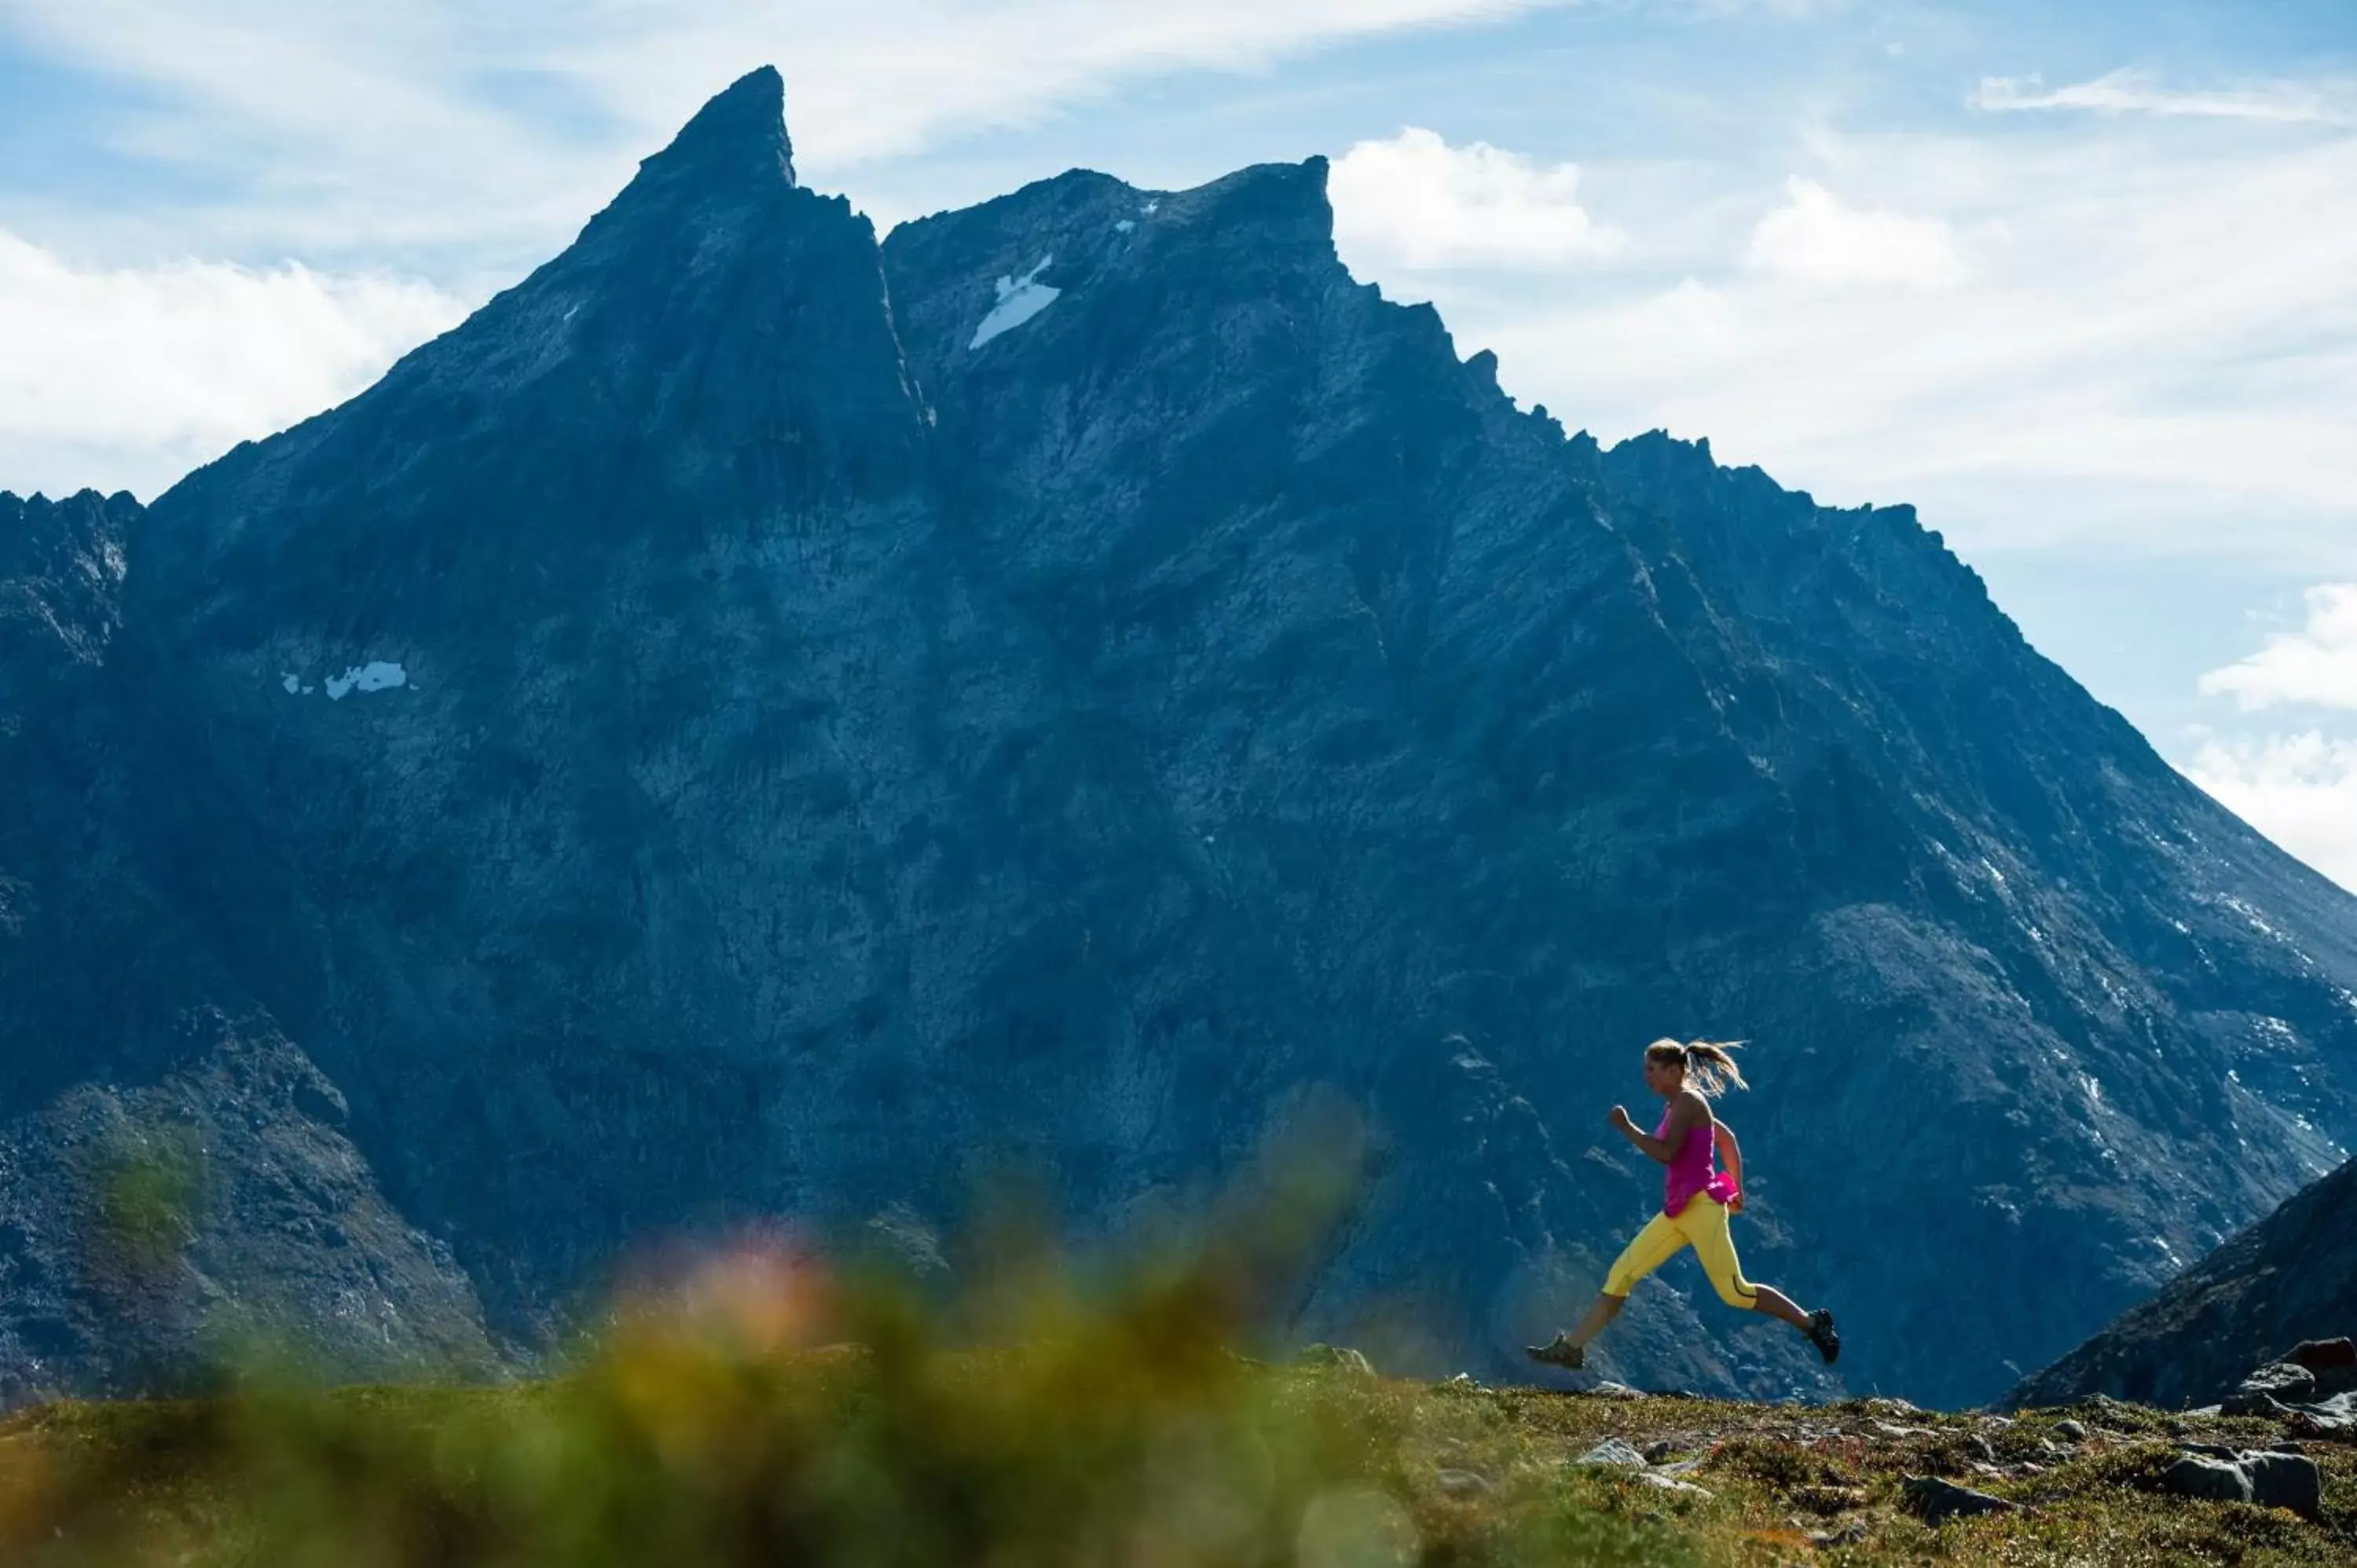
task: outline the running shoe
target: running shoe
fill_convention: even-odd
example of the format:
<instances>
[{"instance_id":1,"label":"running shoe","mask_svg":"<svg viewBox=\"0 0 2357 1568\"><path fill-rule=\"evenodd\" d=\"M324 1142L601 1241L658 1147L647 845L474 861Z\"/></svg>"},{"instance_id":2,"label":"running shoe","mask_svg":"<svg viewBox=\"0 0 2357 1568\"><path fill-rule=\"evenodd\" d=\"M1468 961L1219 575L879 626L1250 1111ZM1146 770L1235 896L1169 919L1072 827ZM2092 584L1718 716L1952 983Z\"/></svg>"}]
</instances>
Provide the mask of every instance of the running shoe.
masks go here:
<instances>
[{"instance_id":1,"label":"running shoe","mask_svg":"<svg viewBox=\"0 0 2357 1568\"><path fill-rule=\"evenodd\" d=\"M1809 1326L1805 1331L1806 1337L1819 1351L1824 1363L1829 1365L1837 1361L1842 1342L1830 1310L1819 1309L1811 1314Z\"/></svg>"},{"instance_id":2,"label":"running shoe","mask_svg":"<svg viewBox=\"0 0 2357 1568\"><path fill-rule=\"evenodd\" d=\"M1570 1341L1568 1335L1559 1333L1553 1340L1543 1346L1526 1347L1526 1353L1534 1360L1570 1369L1581 1369L1584 1366L1584 1348Z\"/></svg>"}]
</instances>

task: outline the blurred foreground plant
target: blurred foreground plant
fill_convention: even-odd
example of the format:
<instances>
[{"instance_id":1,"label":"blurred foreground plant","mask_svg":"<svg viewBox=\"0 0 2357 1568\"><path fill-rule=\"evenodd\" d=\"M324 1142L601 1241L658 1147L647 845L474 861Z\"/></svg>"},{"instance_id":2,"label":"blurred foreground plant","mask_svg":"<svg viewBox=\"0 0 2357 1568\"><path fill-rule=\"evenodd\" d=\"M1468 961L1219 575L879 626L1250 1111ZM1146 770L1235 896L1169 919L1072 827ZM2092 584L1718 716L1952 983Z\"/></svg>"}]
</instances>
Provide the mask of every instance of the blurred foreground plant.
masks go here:
<instances>
[{"instance_id":1,"label":"blurred foreground plant","mask_svg":"<svg viewBox=\"0 0 2357 1568\"><path fill-rule=\"evenodd\" d=\"M609 1326L569 1376L504 1387L318 1390L262 1381L218 1401L167 1406L89 1407L38 1477L19 1466L0 1491L0 1560L62 1564L177 1562L325 1568L565 1564L672 1568L787 1563L823 1568L1057 1565L1094 1568L1302 1563L1306 1568L1393 1568L1416 1559L1421 1541L1396 1472L1404 1404L1361 1377L1272 1372L1230 1349L1272 1312L1281 1317L1351 1189L1354 1165L1325 1155L1273 1161L1190 1239L1168 1238L1092 1271L1056 1257L1038 1228L1003 1220L965 1297L936 1305L882 1273L835 1271L781 1238L755 1236L623 1292ZM90 1441L92 1412L127 1423L109 1440Z\"/></svg>"}]
</instances>

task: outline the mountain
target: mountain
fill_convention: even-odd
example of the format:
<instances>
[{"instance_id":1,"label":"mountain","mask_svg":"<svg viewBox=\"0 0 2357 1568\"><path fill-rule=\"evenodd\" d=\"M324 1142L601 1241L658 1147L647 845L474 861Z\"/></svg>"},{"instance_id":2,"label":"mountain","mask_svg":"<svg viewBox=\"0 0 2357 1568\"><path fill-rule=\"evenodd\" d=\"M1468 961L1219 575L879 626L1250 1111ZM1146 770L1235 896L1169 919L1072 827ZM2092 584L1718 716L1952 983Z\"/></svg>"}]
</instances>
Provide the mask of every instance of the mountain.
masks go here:
<instances>
[{"instance_id":1,"label":"mountain","mask_svg":"<svg viewBox=\"0 0 2357 1568\"><path fill-rule=\"evenodd\" d=\"M177 878L215 875L210 844L142 820L143 802L178 795L140 773L178 763L142 734L155 710L124 682L123 594L129 537L143 515L132 497L84 494L59 503L0 494L0 1407L70 1391L126 1391L182 1384L257 1334L280 1349L362 1378L490 1369L509 1358L489 1339L472 1284L445 1247L400 1219L347 1135L343 1096L263 1015L230 1016L203 1000L249 993L219 962L196 911L170 891ZM210 834L191 818L223 802L192 799L175 810L178 822Z\"/></svg>"},{"instance_id":2,"label":"mountain","mask_svg":"<svg viewBox=\"0 0 2357 1568\"><path fill-rule=\"evenodd\" d=\"M2357 1323L2357 1162L2350 1162L2301 1191L2169 1283L2157 1296L2125 1312L2072 1352L2024 1381L2007 1397L2011 1406L2061 1405L2094 1394L2180 1408L2219 1401L2254 1369L2273 1361L2304 1341L2346 1338Z\"/></svg>"},{"instance_id":3,"label":"mountain","mask_svg":"<svg viewBox=\"0 0 2357 1568\"><path fill-rule=\"evenodd\" d=\"M0 752L0 786L47 800L56 832L0 837L14 907L44 911L7 935L0 1114L29 1118L94 1084L128 1094L201 1070L187 1019L221 1017L296 1053L343 1101L332 1132L386 1207L380 1274L412 1281L437 1324L529 1348L643 1240L781 1214L832 1238L944 1230L989 1169L1040 1173L1083 1234L1196 1207L1273 1131L1339 1101L1363 1116L1370 1182L1293 1324L1405 1371L1499 1370L1577 1306L1654 1201L1656 1175L1603 1126L1656 1035L1745 1036L1757 1089L1728 1105L1753 1174L1742 1242L1749 1272L1844 1315L1846 1382L1946 1403L1991 1397L2338 1160L2357 1128L2357 904L2221 810L2033 649L1909 508L1834 510L1657 433L1606 448L1501 392L1492 355L1461 358L1432 309L1390 304L1336 259L1321 161L1254 168L1178 193L1079 171L890 233L796 182L774 71L722 92L555 258L347 404L197 471L144 511L87 497L51 509L114 541L128 569L94 581L82 653L5 653L80 683L38 723L70 740ZM1836 1386L1781 1326L1730 1319L1682 1262L1598 1345L1605 1371L1715 1391L1825 1392Z\"/></svg>"}]
</instances>

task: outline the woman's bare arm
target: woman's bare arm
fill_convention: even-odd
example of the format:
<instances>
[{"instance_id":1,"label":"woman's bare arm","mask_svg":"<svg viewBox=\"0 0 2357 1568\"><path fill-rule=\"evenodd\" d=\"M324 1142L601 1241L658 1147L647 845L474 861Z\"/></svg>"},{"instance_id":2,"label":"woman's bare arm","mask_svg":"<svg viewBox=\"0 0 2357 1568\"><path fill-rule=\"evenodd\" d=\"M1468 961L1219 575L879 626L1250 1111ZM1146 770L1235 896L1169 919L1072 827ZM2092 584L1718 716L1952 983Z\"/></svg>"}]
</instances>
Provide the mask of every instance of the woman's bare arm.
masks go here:
<instances>
[{"instance_id":1,"label":"woman's bare arm","mask_svg":"<svg viewBox=\"0 0 2357 1568\"><path fill-rule=\"evenodd\" d=\"M1726 1123L1714 1120L1714 1139L1721 1160L1738 1194L1737 1203L1740 1203L1739 1194L1743 1185L1743 1169L1742 1154L1735 1134Z\"/></svg>"},{"instance_id":2,"label":"woman's bare arm","mask_svg":"<svg viewBox=\"0 0 2357 1568\"><path fill-rule=\"evenodd\" d=\"M1613 1126L1634 1146L1658 1163L1669 1164L1683 1145L1688 1133L1698 1122L1709 1115L1708 1106L1697 1094L1683 1093L1673 1106L1663 1136L1657 1138L1643 1132L1630 1118L1624 1107L1615 1106L1612 1112Z\"/></svg>"}]
</instances>

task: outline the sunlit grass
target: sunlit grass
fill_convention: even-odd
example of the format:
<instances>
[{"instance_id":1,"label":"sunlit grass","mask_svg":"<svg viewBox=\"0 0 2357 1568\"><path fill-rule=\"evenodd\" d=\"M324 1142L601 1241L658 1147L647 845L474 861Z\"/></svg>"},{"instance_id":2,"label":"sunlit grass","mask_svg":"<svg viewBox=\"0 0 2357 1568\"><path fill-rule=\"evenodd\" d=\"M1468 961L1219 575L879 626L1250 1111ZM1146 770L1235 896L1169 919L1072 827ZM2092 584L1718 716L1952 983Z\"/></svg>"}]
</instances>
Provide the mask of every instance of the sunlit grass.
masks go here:
<instances>
[{"instance_id":1,"label":"sunlit grass","mask_svg":"<svg viewBox=\"0 0 2357 1568\"><path fill-rule=\"evenodd\" d=\"M1269 1365L1286 1312L1349 1187L1347 1165L1297 1163L1228 1203L1197 1233L1077 1263L1017 1219L985 1224L950 1300L856 1268L845 1272L776 1236L746 1236L633 1282L561 1376L499 1385L325 1389L250 1359L230 1391L202 1402L52 1405L0 1426L0 1563L53 1568L172 1563L289 1568L715 1568L775 1563L830 1568L1176 1568L1297 1563L1308 1568L1400 1568L1403 1564L2150 1563L2344 1564L2357 1561L2357 1452L2328 1448L2324 1520L2166 1497L2154 1488L2184 1423L2158 1412L2110 1409L2089 1439L2065 1450L2055 1413L2007 1424L1864 1403L1820 1410L1390 1381L1348 1364ZM1932 1528L1907 1513L1906 1479L1943 1475L2006 1497L2019 1511ZM1608 1435L1684 1462L1682 1489L1578 1461ZM2255 1423L2221 1423L2200 1435L2247 1443L2276 1435Z\"/></svg>"},{"instance_id":2,"label":"sunlit grass","mask_svg":"<svg viewBox=\"0 0 2357 1568\"><path fill-rule=\"evenodd\" d=\"M1955 1475L2023 1505L2017 1513L1932 1528L1906 1512L1904 1479L1959 1468L1978 1419L1910 1414L1907 1439L1873 1436L1883 1417L1855 1406L1819 1412L1673 1399L1625 1402L1543 1391L1423 1385L1250 1362L1211 1345L1162 1355L1168 1321L1133 1303L1018 1348L952 1348L901 1302L840 1308L874 1335L863 1348L759 1348L636 1326L570 1377L492 1388L252 1391L203 1402L59 1406L18 1419L0 1438L0 1561L42 1564L1153 1564L1655 1563L2273 1564L2319 1568L2357 1561L2357 1453L2325 1448L2326 1518L2165 1497L2152 1487L2174 1444L2131 1431L2100 1434L2073 1458L2013 1481ZM1699 1461L1684 1476L1710 1495L1665 1492L1622 1472L1575 1463L1612 1435ZM2056 1417L2033 1415L1998 1434L2027 1444L2050 1439Z\"/></svg>"}]
</instances>

